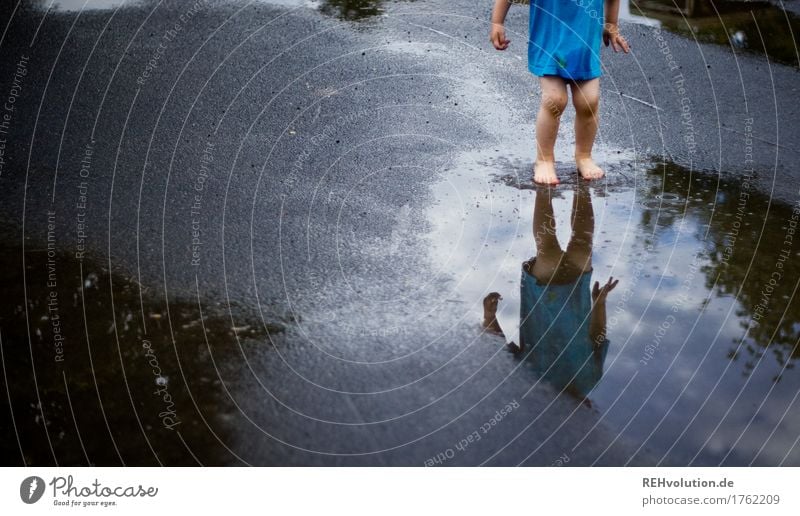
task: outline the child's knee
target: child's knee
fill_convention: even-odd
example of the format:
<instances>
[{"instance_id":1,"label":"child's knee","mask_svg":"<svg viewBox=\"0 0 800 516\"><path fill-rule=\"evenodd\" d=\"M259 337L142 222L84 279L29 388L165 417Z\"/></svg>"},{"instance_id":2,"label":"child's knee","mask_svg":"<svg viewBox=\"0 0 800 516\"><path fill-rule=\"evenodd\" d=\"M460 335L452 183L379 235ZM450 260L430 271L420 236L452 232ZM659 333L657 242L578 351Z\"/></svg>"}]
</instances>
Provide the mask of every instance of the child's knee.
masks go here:
<instances>
[{"instance_id":1,"label":"child's knee","mask_svg":"<svg viewBox=\"0 0 800 516\"><path fill-rule=\"evenodd\" d=\"M573 94L573 104L575 108L576 114L587 116L597 116L599 105L599 92L595 94L594 92L586 93L578 92L577 94Z\"/></svg>"},{"instance_id":2,"label":"child's knee","mask_svg":"<svg viewBox=\"0 0 800 516\"><path fill-rule=\"evenodd\" d=\"M554 117L560 117L566 108L568 101L566 90L565 92L549 92L542 96L542 107Z\"/></svg>"}]
</instances>

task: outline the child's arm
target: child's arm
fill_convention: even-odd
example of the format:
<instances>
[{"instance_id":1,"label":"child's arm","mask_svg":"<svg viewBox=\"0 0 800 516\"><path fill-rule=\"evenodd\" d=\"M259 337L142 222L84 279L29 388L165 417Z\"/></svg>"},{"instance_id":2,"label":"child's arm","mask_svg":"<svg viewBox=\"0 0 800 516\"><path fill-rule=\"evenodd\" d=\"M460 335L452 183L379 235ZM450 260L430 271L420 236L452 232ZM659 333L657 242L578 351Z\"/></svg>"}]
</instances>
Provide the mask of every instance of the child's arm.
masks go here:
<instances>
[{"instance_id":1,"label":"child's arm","mask_svg":"<svg viewBox=\"0 0 800 516\"><path fill-rule=\"evenodd\" d=\"M600 287L599 282L595 282L592 293L592 300L593 300L590 318L590 337L595 347L600 348L606 338L606 300L607 296L618 284L619 280L614 280L612 276L604 286Z\"/></svg>"},{"instance_id":2,"label":"child's arm","mask_svg":"<svg viewBox=\"0 0 800 516\"><path fill-rule=\"evenodd\" d=\"M590 318L590 337L595 348L599 348L602 345L606 338L606 312L605 299L593 303Z\"/></svg>"},{"instance_id":3,"label":"child's arm","mask_svg":"<svg viewBox=\"0 0 800 516\"><path fill-rule=\"evenodd\" d=\"M501 336L506 337L496 317L498 306L498 302L503 299L498 292L492 292L485 297L483 301L484 313L484 317L482 325L486 330ZM511 341L507 342L507 349L514 353L520 353L523 349L522 336L520 332L520 344L518 345Z\"/></svg>"},{"instance_id":4,"label":"child's arm","mask_svg":"<svg viewBox=\"0 0 800 516\"><path fill-rule=\"evenodd\" d=\"M489 38L493 45L498 50L505 50L511 41L507 39L505 34L504 23L506 16L511 4L510 0L495 0L495 4L492 13L490 34Z\"/></svg>"},{"instance_id":5,"label":"child's arm","mask_svg":"<svg viewBox=\"0 0 800 516\"><path fill-rule=\"evenodd\" d=\"M618 24L619 4L620 0L604 0L605 21L603 35L603 40L606 47L610 44L615 53L622 49L625 53L629 53L629 46L626 40L619 32Z\"/></svg>"}]
</instances>

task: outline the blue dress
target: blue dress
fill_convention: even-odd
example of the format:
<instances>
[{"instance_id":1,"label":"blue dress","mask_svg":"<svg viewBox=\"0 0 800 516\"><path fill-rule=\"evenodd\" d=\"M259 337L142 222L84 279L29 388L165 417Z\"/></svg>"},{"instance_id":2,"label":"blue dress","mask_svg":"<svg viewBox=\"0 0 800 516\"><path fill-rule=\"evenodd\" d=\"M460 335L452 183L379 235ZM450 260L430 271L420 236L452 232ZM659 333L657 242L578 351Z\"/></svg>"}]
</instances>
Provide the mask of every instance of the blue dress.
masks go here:
<instances>
[{"instance_id":1,"label":"blue dress","mask_svg":"<svg viewBox=\"0 0 800 516\"><path fill-rule=\"evenodd\" d=\"M601 76L600 51L604 21L604 0L530 0L529 40L528 45L528 65L530 72L537 76L556 75L568 80L588 80Z\"/></svg>"},{"instance_id":2,"label":"blue dress","mask_svg":"<svg viewBox=\"0 0 800 516\"><path fill-rule=\"evenodd\" d=\"M540 379L549 383L559 391L567 391L584 399L601 378L609 343L606 338L600 347L595 347L590 335L589 326L591 315L591 271L583 273L573 282L565 284L540 284L523 266L521 285L521 311L520 338L527 354L526 358Z\"/></svg>"}]
</instances>

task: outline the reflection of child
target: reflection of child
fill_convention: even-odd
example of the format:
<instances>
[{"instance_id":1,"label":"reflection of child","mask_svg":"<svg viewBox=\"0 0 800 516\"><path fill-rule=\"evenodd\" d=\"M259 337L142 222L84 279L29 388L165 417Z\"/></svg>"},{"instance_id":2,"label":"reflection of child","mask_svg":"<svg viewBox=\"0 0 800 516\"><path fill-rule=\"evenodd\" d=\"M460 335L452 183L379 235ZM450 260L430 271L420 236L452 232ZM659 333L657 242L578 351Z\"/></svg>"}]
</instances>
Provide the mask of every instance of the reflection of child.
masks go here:
<instances>
[{"instance_id":1,"label":"reflection of child","mask_svg":"<svg viewBox=\"0 0 800 516\"><path fill-rule=\"evenodd\" d=\"M615 51L629 52L628 42L620 35L617 24L620 0L531 0L528 51L529 71L540 78L542 99L536 122L537 155L533 178L537 183L558 184L554 161L554 149L560 118L567 104L567 83L571 88L573 104L576 110L575 127L575 158L578 171L583 179L596 179L603 176L603 171L592 160L592 148L598 127L599 83L601 68L599 57L601 39ZM496 49L505 50L510 43L505 34L504 23L510 4L510 0L495 0L491 23L490 40Z\"/></svg>"},{"instance_id":2,"label":"reflection of child","mask_svg":"<svg viewBox=\"0 0 800 516\"><path fill-rule=\"evenodd\" d=\"M582 187L577 190L573 203L572 222L572 236L565 251L561 249L556 236L550 192L543 188L537 191L533 225L537 251L536 256L523 264L521 284L520 337L519 351L529 351L528 358L539 377L560 390L565 390L581 398L585 397L602 376L603 364L608 347L606 336L606 297L619 282L610 278L602 288L597 281L590 293L592 265L591 259L594 224L591 200L588 189ZM501 297L496 293L490 293L484 300L484 327L491 332L503 333L496 319L497 304Z\"/></svg>"},{"instance_id":3,"label":"reflection of child","mask_svg":"<svg viewBox=\"0 0 800 516\"><path fill-rule=\"evenodd\" d=\"M529 272L534 266L535 258L523 265L521 285L521 304L520 349L530 348L529 361L540 378L560 390L564 390L581 398L585 397L602 376L603 366L609 343L603 332L592 333L598 325L595 321L599 316L596 306L605 305L605 296L613 287L612 279L600 290L599 282L595 284L594 295L590 300L591 271L566 271L565 276L578 276L567 283L542 283Z\"/></svg>"}]
</instances>

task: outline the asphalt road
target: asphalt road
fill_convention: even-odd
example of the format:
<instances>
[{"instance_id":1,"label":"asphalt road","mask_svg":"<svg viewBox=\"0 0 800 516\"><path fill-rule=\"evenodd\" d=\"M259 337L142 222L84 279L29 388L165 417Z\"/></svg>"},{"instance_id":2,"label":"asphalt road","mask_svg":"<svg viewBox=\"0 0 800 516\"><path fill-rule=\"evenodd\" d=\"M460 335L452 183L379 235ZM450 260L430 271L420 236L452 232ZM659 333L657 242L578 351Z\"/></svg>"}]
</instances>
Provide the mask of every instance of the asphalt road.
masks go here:
<instances>
[{"instance_id":1,"label":"asphalt road","mask_svg":"<svg viewBox=\"0 0 800 516\"><path fill-rule=\"evenodd\" d=\"M256 2L149 1L124 8L75 12L19 10L9 19L0 46L0 94L5 102L13 93L0 186L1 235L8 259L3 312L3 351L26 364L43 362L35 379L24 369L3 375L16 391L14 425L4 425L3 463L178 463L306 465L422 465L438 456L437 465L622 464L641 445L607 428L601 408L580 404L540 383L491 336L482 334L475 314L481 300L459 297L456 287L461 273L430 253L434 184L449 183L457 192L471 165L499 155L510 165L501 173L527 175L533 159L532 124L540 91L525 67L526 8L514 5L508 22L512 43L508 52L494 52L487 40L489 2L428 0L379 4L376 15L350 21L311 8ZM603 110L598 147L609 156L621 155L635 173L662 159L724 177L752 176L755 184L778 201L797 201L797 69L638 25L622 25L634 51L628 57L604 51ZM47 250L48 230L60 255L58 271L73 270L83 249L79 283L57 287L75 290L90 271L141 288L140 310L132 310L131 354L109 355L132 374L151 375L139 342L152 333L164 332L161 360L181 416L185 453L171 454L173 432L150 405L151 391L124 384L131 404L103 412L103 389L121 381L117 374L86 390L86 403L76 408L60 388L87 374L84 360L51 361L48 334L37 341L24 297L46 299L49 271L43 266L23 272L22 246L29 253ZM199 321L199 310L217 311L222 322L243 329L214 360L217 343L211 338L206 353L174 336L172 320L181 309ZM121 311L106 298L96 314L103 320L81 335L83 317L78 309L68 314L77 330L67 338L63 354L77 358L90 338L100 348L118 343ZM609 158L608 185L634 185L637 174L621 176ZM570 154L567 122L557 152L565 162ZM49 382L54 385L45 404L33 382ZM633 463L652 464L645 447Z\"/></svg>"}]
</instances>

